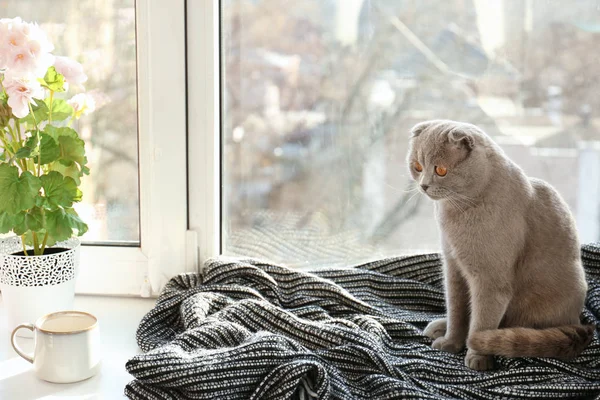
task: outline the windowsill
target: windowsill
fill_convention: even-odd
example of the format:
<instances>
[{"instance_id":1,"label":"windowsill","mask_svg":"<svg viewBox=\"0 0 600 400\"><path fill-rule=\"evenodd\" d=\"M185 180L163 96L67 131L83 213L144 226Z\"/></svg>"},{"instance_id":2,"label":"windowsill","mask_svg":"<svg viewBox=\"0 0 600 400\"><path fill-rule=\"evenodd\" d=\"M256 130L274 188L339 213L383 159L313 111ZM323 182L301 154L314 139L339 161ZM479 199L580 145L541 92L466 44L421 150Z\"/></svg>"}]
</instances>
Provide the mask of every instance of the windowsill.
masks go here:
<instances>
[{"instance_id":1,"label":"windowsill","mask_svg":"<svg viewBox=\"0 0 600 400\"><path fill-rule=\"evenodd\" d=\"M55 384L39 380L34 374L31 364L17 355L12 348L3 303L0 295L0 399L13 400L56 399L113 399L122 398L125 385L133 379L125 369L125 363L132 356L140 352L135 339L135 333L140 320L154 305L155 299L103 297L95 296L76 296L75 309L92 313L99 320L102 345L103 359L100 373L86 381L70 384ZM30 351L34 340L18 337L18 341L26 351Z\"/></svg>"}]
</instances>

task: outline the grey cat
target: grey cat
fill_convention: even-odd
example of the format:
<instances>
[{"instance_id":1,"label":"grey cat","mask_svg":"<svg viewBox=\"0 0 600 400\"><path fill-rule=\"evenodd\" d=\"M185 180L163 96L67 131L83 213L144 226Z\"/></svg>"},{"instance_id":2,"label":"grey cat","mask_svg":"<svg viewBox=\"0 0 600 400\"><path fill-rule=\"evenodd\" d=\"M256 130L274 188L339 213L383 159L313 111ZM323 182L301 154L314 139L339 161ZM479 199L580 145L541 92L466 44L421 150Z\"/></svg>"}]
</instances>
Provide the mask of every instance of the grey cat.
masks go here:
<instances>
[{"instance_id":1,"label":"grey cat","mask_svg":"<svg viewBox=\"0 0 600 400\"><path fill-rule=\"evenodd\" d=\"M407 161L410 172L422 192L434 201L436 218L441 234L446 292L447 318L431 322L423 333L433 339L433 348L455 353L467 346L465 364L472 369L483 370L493 368L493 355L541 357L572 358L577 356L593 338L595 326L582 326L579 319L585 300L587 286L580 258L580 247L574 220L567 206L555 189L542 180L527 177L482 130L471 124L445 120L421 122L412 129Z\"/></svg>"}]
</instances>

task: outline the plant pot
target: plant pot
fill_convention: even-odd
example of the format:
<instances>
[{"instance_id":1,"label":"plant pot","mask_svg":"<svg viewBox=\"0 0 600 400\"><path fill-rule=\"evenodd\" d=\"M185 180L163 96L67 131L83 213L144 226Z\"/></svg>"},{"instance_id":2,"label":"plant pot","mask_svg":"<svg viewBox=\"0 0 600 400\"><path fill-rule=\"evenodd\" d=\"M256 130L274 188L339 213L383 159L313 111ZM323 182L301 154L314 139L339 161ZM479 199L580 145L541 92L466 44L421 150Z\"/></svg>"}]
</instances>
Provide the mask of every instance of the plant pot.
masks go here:
<instances>
[{"instance_id":1,"label":"plant pot","mask_svg":"<svg viewBox=\"0 0 600 400\"><path fill-rule=\"evenodd\" d=\"M72 310L75 290L75 281L79 267L80 241L74 238L57 244L50 249L64 248L64 250L51 254L46 254L39 256L30 256L16 255L23 250L19 237L0 238L0 288L8 320L8 327L9 331L21 323L33 323L40 317L53 312L59 311ZM20 330L17 336L26 337L32 337L30 330Z\"/></svg>"}]
</instances>

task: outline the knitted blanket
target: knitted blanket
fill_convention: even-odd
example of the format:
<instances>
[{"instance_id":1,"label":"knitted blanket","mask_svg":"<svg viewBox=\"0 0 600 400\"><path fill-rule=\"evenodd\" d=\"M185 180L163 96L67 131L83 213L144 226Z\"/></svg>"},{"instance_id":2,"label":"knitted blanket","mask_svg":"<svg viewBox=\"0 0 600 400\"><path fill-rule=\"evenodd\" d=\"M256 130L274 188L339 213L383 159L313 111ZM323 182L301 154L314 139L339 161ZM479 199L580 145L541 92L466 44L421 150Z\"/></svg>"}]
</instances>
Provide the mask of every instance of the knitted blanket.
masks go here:
<instances>
[{"instance_id":1,"label":"knitted blanket","mask_svg":"<svg viewBox=\"0 0 600 400\"><path fill-rule=\"evenodd\" d=\"M251 259L218 258L208 262L202 274L185 274L177 276L169 282L152 310L142 320L137 333L138 344L145 353L133 357L125 366L135 379L125 387L125 395L132 399L387 399L508 399L600 398L600 344L597 333L591 345L576 359L570 362L539 358L496 358L497 370L479 373L464 366L464 351L460 354L449 354L431 348L429 339L421 334L428 321L444 316L444 299L439 254L381 259L349 269L329 269L305 272ZM589 292L582 320L586 323L598 323L600 318L600 246L583 246L582 255L589 283Z\"/></svg>"}]
</instances>

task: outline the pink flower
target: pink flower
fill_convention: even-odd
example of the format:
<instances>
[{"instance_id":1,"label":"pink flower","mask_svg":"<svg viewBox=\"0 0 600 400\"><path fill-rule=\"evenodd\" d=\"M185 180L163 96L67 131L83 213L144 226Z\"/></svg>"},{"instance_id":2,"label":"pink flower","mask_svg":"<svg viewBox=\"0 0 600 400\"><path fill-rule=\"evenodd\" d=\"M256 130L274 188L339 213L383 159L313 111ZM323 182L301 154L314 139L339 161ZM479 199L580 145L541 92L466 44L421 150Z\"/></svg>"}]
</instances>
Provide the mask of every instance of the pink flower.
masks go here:
<instances>
[{"instance_id":1,"label":"pink flower","mask_svg":"<svg viewBox=\"0 0 600 400\"><path fill-rule=\"evenodd\" d=\"M3 84L8 95L8 104L11 108L14 115L18 118L22 118L29 114L29 103L35 103L33 99L43 97L44 93L38 81L34 78L14 78L9 75L5 77Z\"/></svg>"},{"instance_id":2,"label":"pink flower","mask_svg":"<svg viewBox=\"0 0 600 400\"><path fill-rule=\"evenodd\" d=\"M85 93L81 93L74 96L66 102L74 109L75 115L77 118L83 115L87 115L95 111L96 103L93 97Z\"/></svg>"},{"instance_id":3,"label":"pink flower","mask_svg":"<svg viewBox=\"0 0 600 400\"><path fill-rule=\"evenodd\" d=\"M79 85L87 81L87 75L83 72L83 68L81 64L67 57L56 56L54 62L54 66L57 72L64 76L66 82L70 84Z\"/></svg>"},{"instance_id":4,"label":"pink flower","mask_svg":"<svg viewBox=\"0 0 600 400\"><path fill-rule=\"evenodd\" d=\"M9 66L8 69L14 73L21 72L25 74L31 72L37 72L38 68L37 61L34 55L24 46L22 47L14 47L11 52L8 53L6 59L7 65Z\"/></svg>"},{"instance_id":5,"label":"pink flower","mask_svg":"<svg viewBox=\"0 0 600 400\"><path fill-rule=\"evenodd\" d=\"M36 76L44 76L49 67L53 65L55 57L50 53L43 50L44 44L40 42L32 40L28 43L26 48L29 52L36 60L36 64L33 70Z\"/></svg>"},{"instance_id":6,"label":"pink flower","mask_svg":"<svg viewBox=\"0 0 600 400\"><path fill-rule=\"evenodd\" d=\"M30 23L25 30L28 32L28 41L24 46L27 52L36 59L36 64L35 71L37 75L43 76L47 70L54 62L54 57L51 53L54 48L53 44L48 39L44 31L35 23Z\"/></svg>"},{"instance_id":7,"label":"pink flower","mask_svg":"<svg viewBox=\"0 0 600 400\"><path fill-rule=\"evenodd\" d=\"M28 31L27 35L30 42L35 42L38 44L38 48L39 52L44 53L49 53L54 50L54 46L49 40L45 32L35 23L27 24L27 28L21 31Z\"/></svg>"},{"instance_id":8,"label":"pink flower","mask_svg":"<svg viewBox=\"0 0 600 400\"><path fill-rule=\"evenodd\" d=\"M22 21L20 17L17 17L13 19L7 19L3 20L8 28L8 34L6 37L6 41L8 46L16 47L20 47L26 44L27 40L27 36L29 29L26 23Z\"/></svg>"},{"instance_id":9,"label":"pink flower","mask_svg":"<svg viewBox=\"0 0 600 400\"><path fill-rule=\"evenodd\" d=\"M12 19L4 19L0 20L0 69L6 69L24 76L32 74L38 76L43 76L48 68L53 62L54 57L50 52L55 48L44 33L36 23L25 23L19 17Z\"/></svg>"}]
</instances>

